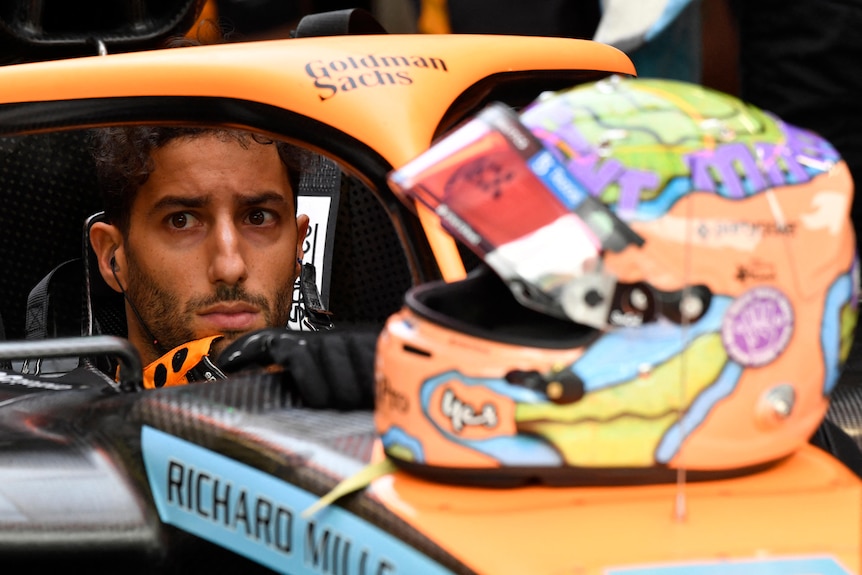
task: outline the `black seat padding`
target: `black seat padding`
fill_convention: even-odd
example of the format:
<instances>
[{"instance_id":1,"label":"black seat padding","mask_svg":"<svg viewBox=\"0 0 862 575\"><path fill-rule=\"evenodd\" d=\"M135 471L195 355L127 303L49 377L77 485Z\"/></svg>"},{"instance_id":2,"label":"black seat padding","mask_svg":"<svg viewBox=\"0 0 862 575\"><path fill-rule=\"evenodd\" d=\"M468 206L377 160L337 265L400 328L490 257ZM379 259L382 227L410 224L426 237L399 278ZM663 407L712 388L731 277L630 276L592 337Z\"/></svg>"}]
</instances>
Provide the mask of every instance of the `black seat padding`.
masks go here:
<instances>
[{"instance_id":1,"label":"black seat padding","mask_svg":"<svg viewBox=\"0 0 862 575\"><path fill-rule=\"evenodd\" d=\"M404 295L412 284L412 279L402 244L388 215L372 192L360 180L344 175L342 179L340 200L337 218L330 290L329 305L335 325L380 324L401 307Z\"/></svg>"},{"instance_id":2,"label":"black seat padding","mask_svg":"<svg viewBox=\"0 0 862 575\"><path fill-rule=\"evenodd\" d=\"M4 317L7 340L24 340L27 294L40 280L61 262L81 257L81 224L87 216L100 209L101 204L94 170L88 149L88 139L85 130L0 138L0 230L3 240L0 244L0 259L3 263L3 272L0 276L0 316ZM80 292L68 287L54 293L58 308L63 315L68 311L71 317L80 318Z\"/></svg>"}]
</instances>

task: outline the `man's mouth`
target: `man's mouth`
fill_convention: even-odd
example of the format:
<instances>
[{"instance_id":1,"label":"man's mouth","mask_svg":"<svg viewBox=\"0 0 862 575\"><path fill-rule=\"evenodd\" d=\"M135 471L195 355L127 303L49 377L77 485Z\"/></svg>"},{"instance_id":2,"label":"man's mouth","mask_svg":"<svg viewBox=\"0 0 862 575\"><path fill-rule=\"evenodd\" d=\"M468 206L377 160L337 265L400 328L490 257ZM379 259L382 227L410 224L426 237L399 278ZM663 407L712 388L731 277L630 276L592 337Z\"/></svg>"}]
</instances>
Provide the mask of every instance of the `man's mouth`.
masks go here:
<instances>
[{"instance_id":1,"label":"man's mouth","mask_svg":"<svg viewBox=\"0 0 862 575\"><path fill-rule=\"evenodd\" d=\"M234 302L228 303L226 302L205 308L197 312L198 317L202 319L208 327L221 331L242 331L251 329L256 326L260 317L260 310L256 307L243 302Z\"/></svg>"}]
</instances>

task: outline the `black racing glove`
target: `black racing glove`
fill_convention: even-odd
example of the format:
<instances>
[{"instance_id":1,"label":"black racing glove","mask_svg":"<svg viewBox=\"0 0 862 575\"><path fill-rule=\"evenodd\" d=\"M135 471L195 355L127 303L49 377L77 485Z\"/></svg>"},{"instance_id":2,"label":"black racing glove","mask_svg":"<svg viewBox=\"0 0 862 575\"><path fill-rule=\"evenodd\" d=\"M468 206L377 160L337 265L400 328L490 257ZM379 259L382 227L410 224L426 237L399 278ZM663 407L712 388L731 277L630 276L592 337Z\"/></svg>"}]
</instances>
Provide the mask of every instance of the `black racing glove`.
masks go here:
<instances>
[{"instance_id":1,"label":"black racing glove","mask_svg":"<svg viewBox=\"0 0 862 575\"><path fill-rule=\"evenodd\" d=\"M374 359L379 328L347 329L314 332L310 331L294 331L281 328L265 328L242 337L227 347L220 355L218 365L227 374L250 368L263 368L275 365L283 367L292 387L304 406L315 408L328 408L348 410L374 408Z\"/></svg>"}]
</instances>

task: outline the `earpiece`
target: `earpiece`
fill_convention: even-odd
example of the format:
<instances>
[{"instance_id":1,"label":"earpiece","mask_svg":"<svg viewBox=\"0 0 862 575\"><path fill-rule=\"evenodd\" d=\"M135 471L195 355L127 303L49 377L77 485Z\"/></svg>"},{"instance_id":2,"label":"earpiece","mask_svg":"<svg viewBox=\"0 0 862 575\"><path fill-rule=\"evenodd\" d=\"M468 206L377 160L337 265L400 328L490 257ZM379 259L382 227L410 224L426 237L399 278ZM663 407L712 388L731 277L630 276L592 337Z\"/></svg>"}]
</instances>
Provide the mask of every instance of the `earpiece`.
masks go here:
<instances>
[{"instance_id":1,"label":"earpiece","mask_svg":"<svg viewBox=\"0 0 862 575\"><path fill-rule=\"evenodd\" d=\"M116 260L114 255L112 255L109 263L111 270L115 272L117 271L117 267Z\"/></svg>"}]
</instances>

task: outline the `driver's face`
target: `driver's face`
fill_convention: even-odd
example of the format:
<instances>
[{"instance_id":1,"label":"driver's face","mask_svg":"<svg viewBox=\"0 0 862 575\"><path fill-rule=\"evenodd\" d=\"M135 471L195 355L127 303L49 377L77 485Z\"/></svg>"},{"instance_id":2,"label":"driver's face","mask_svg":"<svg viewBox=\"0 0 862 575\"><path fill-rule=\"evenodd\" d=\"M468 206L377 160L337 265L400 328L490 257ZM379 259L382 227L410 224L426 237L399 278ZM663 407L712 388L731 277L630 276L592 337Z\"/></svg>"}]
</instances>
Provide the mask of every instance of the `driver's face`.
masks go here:
<instances>
[{"instance_id":1,"label":"driver's face","mask_svg":"<svg viewBox=\"0 0 862 575\"><path fill-rule=\"evenodd\" d=\"M218 334L226 336L216 344L216 354L240 335L262 328L287 324L294 282L299 269L296 259L302 257L301 246L308 224L307 216L295 217L293 193L275 145L258 143L250 138L243 144L230 137L209 134L187 139L173 140L152 154L154 170L138 192L132 206L128 238L117 254L118 269L124 271L128 296L164 351L195 339ZM129 338L143 354L145 362L153 361L159 355L133 313L128 309Z\"/></svg>"}]
</instances>

